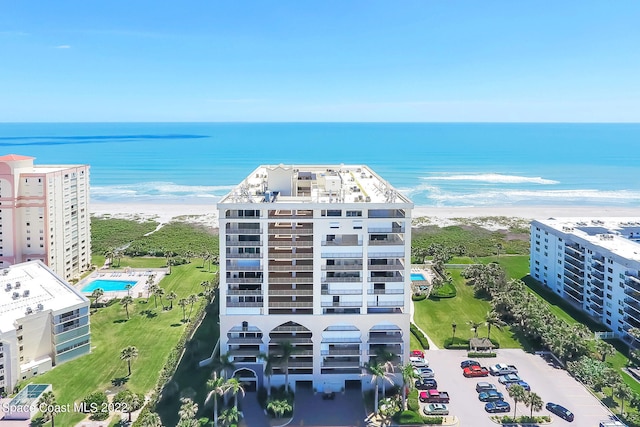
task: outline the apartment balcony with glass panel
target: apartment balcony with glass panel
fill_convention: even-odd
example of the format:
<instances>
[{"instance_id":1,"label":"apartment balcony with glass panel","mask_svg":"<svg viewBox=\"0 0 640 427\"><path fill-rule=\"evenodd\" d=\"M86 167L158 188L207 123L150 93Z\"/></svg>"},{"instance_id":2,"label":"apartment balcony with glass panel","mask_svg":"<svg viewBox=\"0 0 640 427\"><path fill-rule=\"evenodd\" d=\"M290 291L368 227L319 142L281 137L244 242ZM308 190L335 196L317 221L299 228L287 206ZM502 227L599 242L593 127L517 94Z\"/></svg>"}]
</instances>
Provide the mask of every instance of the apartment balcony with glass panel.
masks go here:
<instances>
[{"instance_id":1,"label":"apartment balcony with glass panel","mask_svg":"<svg viewBox=\"0 0 640 427\"><path fill-rule=\"evenodd\" d=\"M363 291L361 285L356 285L352 287L351 286L341 285L332 286L328 284L321 284L321 295L362 295Z\"/></svg>"},{"instance_id":2,"label":"apartment balcony with glass panel","mask_svg":"<svg viewBox=\"0 0 640 427\"><path fill-rule=\"evenodd\" d=\"M569 301L572 302L579 304L581 307L583 300L583 296L581 292L577 292L572 288L565 285L563 288L565 293L565 295L569 297Z\"/></svg>"},{"instance_id":3,"label":"apartment balcony with glass panel","mask_svg":"<svg viewBox=\"0 0 640 427\"><path fill-rule=\"evenodd\" d=\"M624 298L624 304L623 311L628 315L634 319L640 322L640 304L633 299L629 298Z\"/></svg>"},{"instance_id":4,"label":"apartment balcony with glass panel","mask_svg":"<svg viewBox=\"0 0 640 427\"><path fill-rule=\"evenodd\" d=\"M394 258L388 259L385 258L381 259L370 259L367 268L370 271L404 271L405 267L404 262L400 259Z\"/></svg>"},{"instance_id":5,"label":"apartment balcony with glass panel","mask_svg":"<svg viewBox=\"0 0 640 427\"><path fill-rule=\"evenodd\" d=\"M398 245L405 245L404 234L397 234L389 233L387 234L370 234L368 242L369 246Z\"/></svg>"},{"instance_id":6,"label":"apartment balcony with glass panel","mask_svg":"<svg viewBox=\"0 0 640 427\"><path fill-rule=\"evenodd\" d=\"M624 293L629 297L632 298L638 303L640 303L640 291L632 288L631 287L627 287L624 289Z\"/></svg>"},{"instance_id":7,"label":"apartment balcony with glass panel","mask_svg":"<svg viewBox=\"0 0 640 427\"><path fill-rule=\"evenodd\" d=\"M268 218L279 219L292 219L296 218L305 219L309 219L313 218L313 210L303 210L305 209L297 210L293 210L280 209L276 210L268 210Z\"/></svg>"},{"instance_id":8,"label":"apartment balcony with glass panel","mask_svg":"<svg viewBox=\"0 0 640 427\"><path fill-rule=\"evenodd\" d=\"M626 277L626 284L633 287L635 286L639 286L640 288L640 274L635 272L627 271L625 275Z\"/></svg>"},{"instance_id":9,"label":"apartment balcony with glass panel","mask_svg":"<svg viewBox=\"0 0 640 427\"><path fill-rule=\"evenodd\" d=\"M604 301L602 297L595 294L591 294L588 299L594 304L595 304L600 307L602 307L604 303Z\"/></svg>"},{"instance_id":10,"label":"apartment balcony with glass panel","mask_svg":"<svg viewBox=\"0 0 640 427\"><path fill-rule=\"evenodd\" d=\"M381 225L377 226L375 225L368 228L368 234L378 234L401 233L405 233L405 228L403 223L393 221L391 224L385 226Z\"/></svg>"},{"instance_id":11,"label":"apartment balcony with glass panel","mask_svg":"<svg viewBox=\"0 0 640 427\"><path fill-rule=\"evenodd\" d=\"M564 261L565 259L565 268L568 262L568 264L570 264L576 268L580 270L584 270L584 256L576 257L574 257L569 254L565 254Z\"/></svg>"},{"instance_id":12,"label":"apartment balcony with glass panel","mask_svg":"<svg viewBox=\"0 0 640 427\"><path fill-rule=\"evenodd\" d=\"M594 303L591 303L589 307L590 307L591 310L600 315L604 314L603 313L603 307L598 305Z\"/></svg>"}]
</instances>

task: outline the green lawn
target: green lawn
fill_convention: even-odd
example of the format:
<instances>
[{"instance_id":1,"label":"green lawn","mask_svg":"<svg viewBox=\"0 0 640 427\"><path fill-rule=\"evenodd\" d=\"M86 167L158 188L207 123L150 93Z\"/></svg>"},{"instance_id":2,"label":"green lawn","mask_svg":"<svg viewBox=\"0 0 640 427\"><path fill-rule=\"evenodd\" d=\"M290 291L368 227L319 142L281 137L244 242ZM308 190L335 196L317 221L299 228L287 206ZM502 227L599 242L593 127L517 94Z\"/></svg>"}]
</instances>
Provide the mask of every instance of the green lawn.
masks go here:
<instances>
[{"instance_id":1,"label":"green lawn","mask_svg":"<svg viewBox=\"0 0 640 427\"><path fill-rule=\"evenodd\" d=\"M119 304L101 309L91 316L92 353L61 365L37 378L37 383L51 383L59 404L73 404L92 392L109 390L113 392L120 390L112 384L113 380L120 378L128 380L125 386L136 392L147 393L155 386L160 371L170 350L176 345L185 327L182 321L182 309L175 304L173 310L163 311L160 305L156 310L152 298L147 305L146 298L135 300L134 306L129 308L131 318L127 320L124 308ZM188 265L174 267L171 275L165 277L160 284L168 295L173 290L180 298L203 291L200 282L212 279L214 274L201 269L201 261L196 260ZM139 357L132 362L132 376L127 379L127 365L119 359L120 350L129 345L137 346ZM57 425L70 426L82 420L83 414L59 414L55 420ZM159 261L153 260L153 266Z\"/></svg>"},{"instance_id":2,"label":"green lawn","mask_svg":"<svg viewBox=\"0 0 640 427\"><path fill-rule=\"evenodd\" d=\"M452 334L451 323L457 323L456 337L467 339L473 337L473 333L466 321L473 321L484 322L486 314L491 308L489 302L475 298L472 287L466 285L460 275L461 269L451 269L451 273L457 290L457 297L437 300L428 299L415 302L414 320L429 336L438 347L442 348L446 338L450 338ZM493 327L491 333L491 337L499 341L501 348L518 348L522 347L518 339L508 326L500 330ZM487 331L486 326L481 326L478 331L479 337L486 337Z\"/></svg>"}]
</instances>

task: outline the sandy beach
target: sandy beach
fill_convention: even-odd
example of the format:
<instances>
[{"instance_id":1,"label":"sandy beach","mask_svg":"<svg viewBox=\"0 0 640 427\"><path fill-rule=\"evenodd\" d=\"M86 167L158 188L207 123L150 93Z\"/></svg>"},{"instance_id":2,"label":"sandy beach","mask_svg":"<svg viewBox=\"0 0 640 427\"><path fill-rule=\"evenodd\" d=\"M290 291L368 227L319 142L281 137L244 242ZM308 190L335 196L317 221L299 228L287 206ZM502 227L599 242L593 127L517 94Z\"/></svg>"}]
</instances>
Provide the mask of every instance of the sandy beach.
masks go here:
<instances>
[{"instance_id":1,"label":"sandy beach","mask_svg":"<svg viewBox=\"0 0 640 427\"><path fill-rule=\"evenodd\" d=\"M461 222L457 218L469 219L476 218L499 217L521 218L525 220L555 217L605 217L640 218L640 209L625 207L581 206L505 206L483 207L446 207L420 206L415 208L413 212L414 224L447 226ZM142 220L152 219L161 223L167 223L171 221L182 221L201 224L214 228L218 228L218 217L215 204L173 204L151 203L92 203L90 207L91 214L100 217L105 217ZM489 220L478 221L492 228L500 228L500 222L494 224Z\"/></svg>"}]
</instances>

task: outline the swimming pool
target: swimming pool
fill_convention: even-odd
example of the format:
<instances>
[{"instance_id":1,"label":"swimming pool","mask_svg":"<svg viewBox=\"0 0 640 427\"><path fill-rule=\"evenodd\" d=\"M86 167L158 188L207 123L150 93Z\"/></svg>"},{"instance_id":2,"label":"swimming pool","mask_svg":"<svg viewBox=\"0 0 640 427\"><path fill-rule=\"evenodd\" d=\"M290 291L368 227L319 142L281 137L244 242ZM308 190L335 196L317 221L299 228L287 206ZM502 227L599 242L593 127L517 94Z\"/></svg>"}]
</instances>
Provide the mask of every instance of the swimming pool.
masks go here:
<instances>
[{"instance_id":1,"label":"swimming pool","mask_svg":"<svg viewBox=\"0 0 640 427\"><path fill-rule=\"evenodd\" d=\"M129 285L133 286L138 282L136 281L108 280L100 279L96 279L85 286L81 291L87 293L92 292L96 289L101 288L106 292L111 291L127 291L126 286Z\"/></svg>"},{"instance_id":2,"label":"swimming pool","mask_svg":"<svg viewBox=\"0 0 640 427\"><path fill-rule=\"evenodd\" d=\"M423 274L417 273L411 273L411 280L414 281L424 281L426 280Z\"/></svg>"}]
</instances>

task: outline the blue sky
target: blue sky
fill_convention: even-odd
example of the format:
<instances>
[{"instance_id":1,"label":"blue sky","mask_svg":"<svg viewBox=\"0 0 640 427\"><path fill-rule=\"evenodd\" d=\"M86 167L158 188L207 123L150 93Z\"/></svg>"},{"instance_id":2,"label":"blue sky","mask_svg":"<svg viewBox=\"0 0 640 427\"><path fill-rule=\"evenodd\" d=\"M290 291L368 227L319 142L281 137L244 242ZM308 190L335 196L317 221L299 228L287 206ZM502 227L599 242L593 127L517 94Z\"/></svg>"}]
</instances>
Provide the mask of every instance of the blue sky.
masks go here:
<instances>
[{"instance_id":1,"label":"blue sky","mask_svg":"<svg viewBox=\"0 0 640 427\"><path fill-rule=\"evenodd\" d=\"M60 0L53 2L13 1L0 2L0 121L418 121L463 121L640 122L640 4L637 0L457 1L433 0L409 1L288 0L242 1L185 0L170 2L142 0L76 1Z\"/></svg>"}]
</instances>

